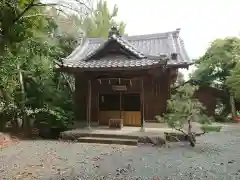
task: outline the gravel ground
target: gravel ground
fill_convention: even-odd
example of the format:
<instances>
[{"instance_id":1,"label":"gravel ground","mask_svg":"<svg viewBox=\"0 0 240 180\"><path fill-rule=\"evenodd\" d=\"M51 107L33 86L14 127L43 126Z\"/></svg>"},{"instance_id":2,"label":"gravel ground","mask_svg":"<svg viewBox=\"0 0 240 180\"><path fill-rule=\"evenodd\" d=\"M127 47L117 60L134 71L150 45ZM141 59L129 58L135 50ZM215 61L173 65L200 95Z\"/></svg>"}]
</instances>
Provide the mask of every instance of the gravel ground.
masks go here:
<instances>
[{"instance_id":1,"label":"gravel ground","mask_svg":"<svg viewBox=\"0 0 240 180\"><path fill-rule=\"evenodd\" d=\"M149 179L162 180L166 179L175 180L190 180L194 179L209 180L215 179L220 180L231 180L240 179L240 125L225 127L221 133L210 133L198 138L196 147L192 148L185 144L179 143L171 144L171 148L160 148L143 145L138 147L111 145L101 145L73 143L57 141L45 141L41 140L31 141L22 141L17 145L0 150L0 180L9 180L13 179L18 180L32 180L36 179L45 180L62 180L66 179L70 180L113 179Z\"/></svg>"}]
</instances>

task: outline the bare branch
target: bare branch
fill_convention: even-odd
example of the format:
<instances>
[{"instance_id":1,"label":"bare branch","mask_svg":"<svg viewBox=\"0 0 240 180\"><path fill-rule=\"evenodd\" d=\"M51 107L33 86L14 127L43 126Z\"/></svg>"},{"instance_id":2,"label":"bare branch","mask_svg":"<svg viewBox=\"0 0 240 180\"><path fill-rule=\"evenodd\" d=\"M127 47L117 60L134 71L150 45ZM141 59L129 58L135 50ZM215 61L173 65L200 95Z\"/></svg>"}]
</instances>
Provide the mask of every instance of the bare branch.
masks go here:
<instances>
[{"instance_id":1,"label":"bare branch","mask_svg":"<svg viewBox=\"0 0 240 180\"><path fill-rule=\"evenodd\" d=\"M46 14L36 14L32 15L22 16L20 19L28 18L40 16L49 16Z\"/></svg>"},{"instance_id":2,"label":"bare branch","mask_svg":"<svg viewBox=\"0 0 240 180\"><path fill-rule=\"evenodd\" d=\"M177 128L173 128L176 130L183 133L185 135L189 135L183 131L184 130Z\"/></svg>"},{"instance_id":3,"label":"bare branch","mask_svg":"<svg viewBox=\"0 0 240 180\"><path fill-rule=\"evenodd\" d=\"M67 16L70 15L66 13L66 12L59 8L54 7L56 10Z\"/></svg>"},{"instance_id":4,"label":"bare branch","mask_svg":"<svg viewBox=\"0 0 240 180\"><path fill-rule=\"evenodd\" d=\"M17 10L16 5L16 3L14 7L12 4L13 3L5 2L6 4L7 5L11 8L13 8L16 16L17 13L16 8Z\"/></svg>"},{"instance_id":5,"label":"bare branch","mask_svg":"<svg viewBox=\"0 0 240 180\"><path fill-rule=\"evenodd\" d=\"M75 0L75 2L76 2L80 5L85 7L87 10L92 11L94 10L85 4L87 3L85 3L80 0Z\"/></svg>"},{"instance_id":6,"label":"bare branch","mask_svg":"<svg viewBox=\"0 0 240 180\"><path fill-rule=\"evenodd\" d=\"M23 11L12 21L12 25L16 23L23 15L33 7L34 3L35 0L31 0L31 1Z\"/></svg>"},{"instance_id":7,"label":"bare branch","mask_svg":"<svg viewBox=\"0 0 240 180\"><path fill-rule=\"evenodd\" d=\"M61 73L62 77L64 78L67 83L68 88L70 89L71 93L74 93L74 88L72 84L69 79L70 78L67 78L65 74Z\"/></svg>"},{"instance_id":8,"label":"bare branch","mask_svg":"<svg viewBox=\"0 0 240 180\"><path fill-rule=\"evenodd\" d=\"M24 14L28 12L31 8L39 6L51 6L55 8L56 8L56 6L62 7L72 10L76 12L80 12L77 9L63 4L53 3L35 3L34 4L35 0L31 0L31 1L23 11L13 20L11 25L10 26L14 24L20 19L24 16ZM81 5L85 5L83 6L85 7L89 10L92 11L85 3L78 1L80 0L74 0L77 2ZM59 9L57 9L62 12L64 11ZM83 12L86 16L87 14ZM64 14L66 14L65 12Z\"/></svg>"},{"instance_id":9,"label":"bare branch","mask_svg":"<svg viewBox=\"0 0 240 180\"><path fill-rule=\"evenodd\" d=\"M59 4L53 3L41 4L43 3L37 3L39 4L34 4L34 6L48 6L56 8L56 6L62 7L73 11L78 13L79 11L79 9L71 7L70 5ZM87 15L87 13L81 12L85 14L83 15ZM67 13L65 13L67 12L63 13L67 15ZM57 9L60 10L60 8ZM63 10L60 11L63 12ZM69 16L69 13L68 15Z\"/></svg>"},{"instance_id":10,"label":"bare branch","mask_svg":"<svg viewBox=\"0 0 240 180\"><path fill-rule=\"evenodd\" d=\"M172 138L174 138L177 142L181 142L180 141L176 136L168 135Z\"/></svg>"}]
</instances>

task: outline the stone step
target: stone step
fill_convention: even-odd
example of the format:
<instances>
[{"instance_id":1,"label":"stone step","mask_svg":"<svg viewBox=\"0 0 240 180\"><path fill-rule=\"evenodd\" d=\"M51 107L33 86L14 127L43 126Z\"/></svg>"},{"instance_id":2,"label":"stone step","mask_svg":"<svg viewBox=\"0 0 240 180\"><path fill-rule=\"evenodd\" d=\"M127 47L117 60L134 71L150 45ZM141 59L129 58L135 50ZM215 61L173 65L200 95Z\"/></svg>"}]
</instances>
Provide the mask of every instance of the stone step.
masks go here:
<instances>
[{"instance_id":1,"label":"stone step","mask_svg":"<svg viewBox=\"0 0 240 180\"><path fill-rule=\"evenodd\" d=\"M96 133L90 133L92 134L88 134L82 135L86 137L86 136L89 137L93 137L108 138L114 138L119 139L117 138L122 139L132 139L136 140L140 137L138 136L120 134L112 134Z\"/></svg>"},{"instance_id":2,"label":"stone step","mask_svg":"<svg viewBox=\"0 0 240 180\"><path fill-rule=\"evenodd\" d=\"M66 133L62 133L61 136L62 139L75 139L85 137L107 138L124 139L138 140L139 136L133 135L116 134L112 134L96 133L77 133L72 136L71 134ZM74 136L75 138L72 137Z\"/></svg>"},{"instance_id":3,"label":"stone step","mask_svg":"<svg viewBox=\"0 0 240 180\"><path fill-rule=\"evenodd\" d=\"M77 142L91 143L108 144L112 144L129 145L137 145L138 143L138 141L133 139L126 139L114 138L98 137L81 137L77 139L79 141Z\"/></svg>"}]
</instances>

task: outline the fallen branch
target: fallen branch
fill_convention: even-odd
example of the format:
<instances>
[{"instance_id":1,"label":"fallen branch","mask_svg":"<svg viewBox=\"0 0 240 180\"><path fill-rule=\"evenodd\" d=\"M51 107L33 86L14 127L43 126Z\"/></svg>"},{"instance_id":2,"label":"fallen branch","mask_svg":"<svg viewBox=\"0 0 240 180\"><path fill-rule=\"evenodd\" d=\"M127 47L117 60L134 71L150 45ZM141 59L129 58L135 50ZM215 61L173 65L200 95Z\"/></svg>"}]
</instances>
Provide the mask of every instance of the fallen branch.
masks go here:
<instances>
[{"instance_id":1,"label":"fallen branch","mask_svg":"<svg viewBox=\"0 0 240 180\"><path fill-rule=\"evenodd\" d=\"M183 133L186 137L187 136L189 142L192 147L196 146L195 145L196 140L193 133L189 134L190 133L186 133L181 129L177 128L173 128L176 130Z\"/></svg>"},{"instance_id":2,"label":"fallen branch","mask_svg":"<svg viewBox=\"0 0 240 180\"><path fill-rule=\"evenodd\" d=\"M196 136L200 136L205 134L207 132L204 132L196 134Z\"/></svg>"},{"instance_id":3,"label":"fallen branch","mask_svg":"<svg viewBox=\"0 0 240 180\"><path fill-rule=\"evenodd\" d=\"M176 130L183 133L185 135L189 135L183 131L184 130L177 128L173 128Z\"/></svg>"},{"instance_id":4,"label":"fallen branch","mask_svg":"<svg viewBox=\"0 0 240 180\"><path fill-rule=\"evenodd\" d=\"M173 138L179 142L181 141L175 136L169 135L169 137Z\"/></svg>"}]
</instances>

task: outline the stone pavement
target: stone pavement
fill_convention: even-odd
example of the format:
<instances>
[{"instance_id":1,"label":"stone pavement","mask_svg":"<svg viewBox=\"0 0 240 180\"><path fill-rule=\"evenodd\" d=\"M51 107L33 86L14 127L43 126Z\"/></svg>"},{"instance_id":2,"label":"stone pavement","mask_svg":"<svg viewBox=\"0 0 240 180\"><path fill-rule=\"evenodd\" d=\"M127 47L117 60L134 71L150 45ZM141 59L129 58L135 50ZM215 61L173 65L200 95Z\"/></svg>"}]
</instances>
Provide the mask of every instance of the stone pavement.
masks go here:
<instances>
[{"instance_id":1,"label":"stone pavement","mask_svg":"<svg viewBox=\"0 0 240 180\"><path fill-rule=\"evenodd\" d=\"M86 128L79 128L63 132L62 135L72 135L79 136L89 134L100 134L117 135L122 136L120 135L129 136L136 136L141 137L146 136L150 137L153 136L157 136L164 137L164 132L179 132L169 127L168 127L166 123L145 123L144 126L145 127L143 132L140 131L140 127L134 127L124 126L121 130L109 129L108 126L95 126L90 129L90 130ZM192 126L193 132L200 133L202 132L200 128L202 126L201 125L197 123L193 123L193 128ZM187 126L183 129L186 131L187 131Z\"/></svg>"}]
</instances>

